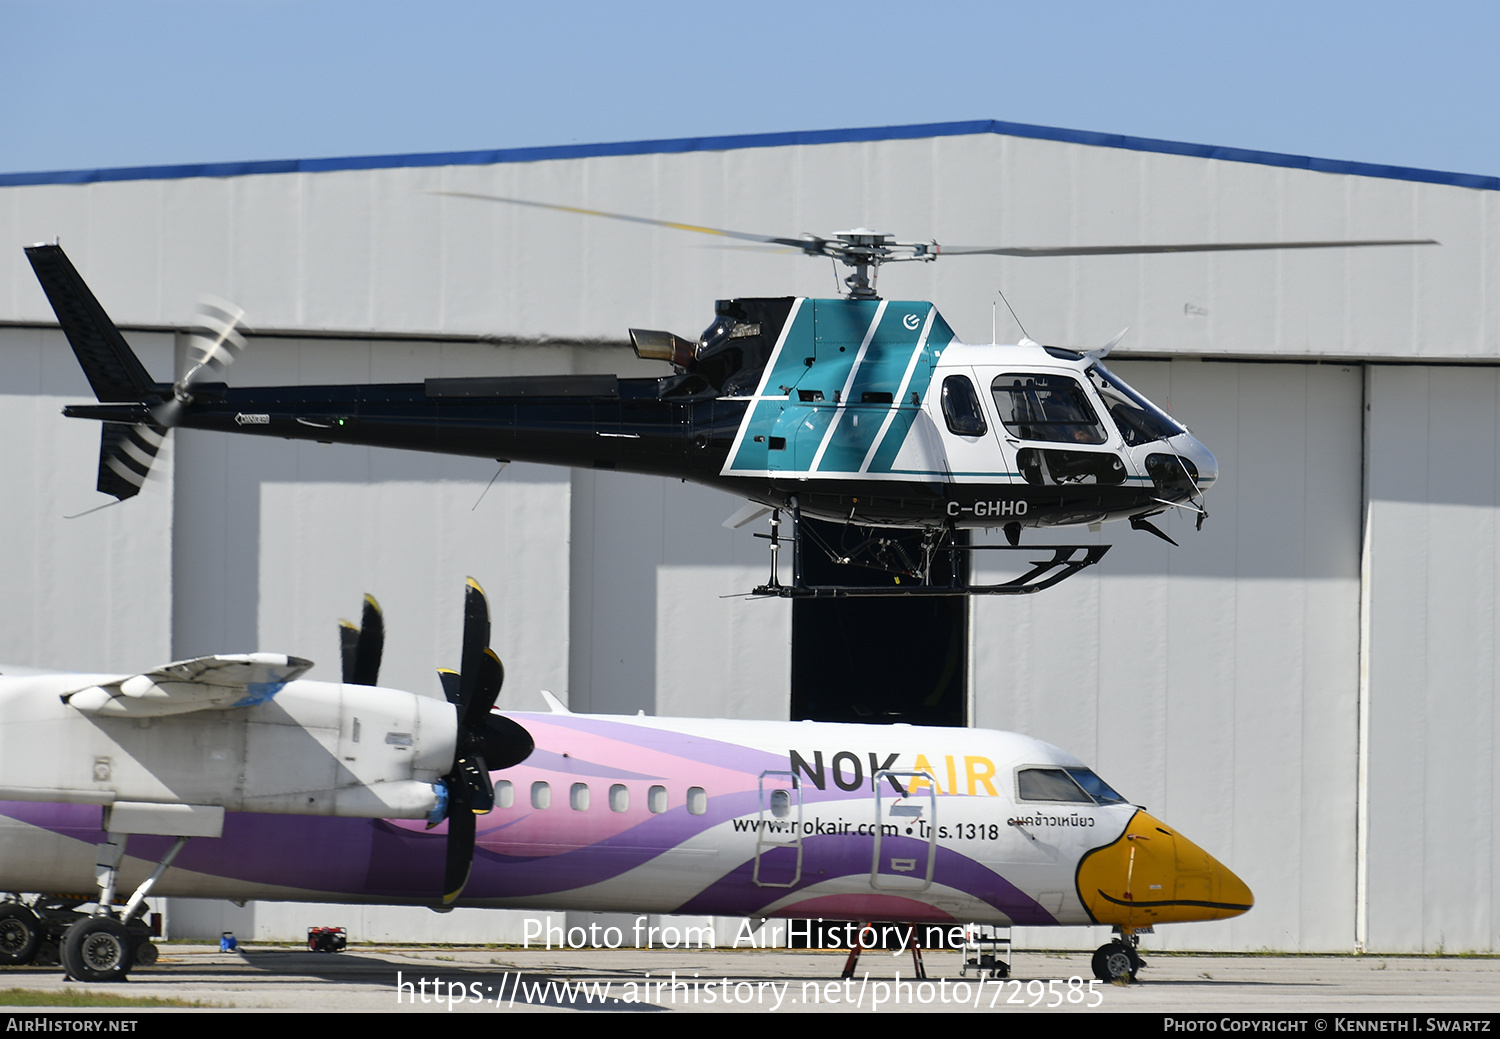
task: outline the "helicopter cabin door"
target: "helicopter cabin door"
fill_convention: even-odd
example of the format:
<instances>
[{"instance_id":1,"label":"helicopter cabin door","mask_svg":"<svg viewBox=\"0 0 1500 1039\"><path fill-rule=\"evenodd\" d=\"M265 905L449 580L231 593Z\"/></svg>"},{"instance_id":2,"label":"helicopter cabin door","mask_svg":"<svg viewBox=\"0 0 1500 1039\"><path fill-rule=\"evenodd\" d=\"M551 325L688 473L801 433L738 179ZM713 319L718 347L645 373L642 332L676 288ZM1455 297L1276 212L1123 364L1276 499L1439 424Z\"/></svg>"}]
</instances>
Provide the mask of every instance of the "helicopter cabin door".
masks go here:
<instances>
[{"instance_id":1,"label":"helicopter cabin door","mask_svg":"<svg viewBox=\"0 0 1500 1039\"><path fill-rule=\"evenodd\" d=\"M976 375L975 368L965 367L940 368L934 419L943 447L948 477L958 482L1009 483L1014 481L1014 468L1002 449L993 418L983 400L984 384Z\"/></svg>"},{"instance_id":2,"label":"helicopter cabin door","mask_svg":"<svg viewBox=\"0 0 1500 1039\"><path fill-rule=\"evenodd\" d=\"M998 414L1001 436L1014 457L1015 469L1027 485L1039 486L1124 485L1131 473L1112 425L1101 417L1075 371L1054 371L995 367L974 369Z\"/></svg>"}]
</instances>

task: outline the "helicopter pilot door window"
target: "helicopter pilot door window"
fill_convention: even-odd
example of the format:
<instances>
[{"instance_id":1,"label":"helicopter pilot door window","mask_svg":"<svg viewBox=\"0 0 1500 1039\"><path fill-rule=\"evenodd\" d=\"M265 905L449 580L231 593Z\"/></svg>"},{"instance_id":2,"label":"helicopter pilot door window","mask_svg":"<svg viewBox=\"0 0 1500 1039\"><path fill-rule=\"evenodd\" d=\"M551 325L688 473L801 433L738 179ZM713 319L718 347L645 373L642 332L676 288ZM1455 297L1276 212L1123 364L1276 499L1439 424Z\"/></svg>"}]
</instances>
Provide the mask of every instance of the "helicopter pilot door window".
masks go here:
<instances>
[{"instance_id":1,"label":"helicopter pilot door window","mask_svg":"<svg viewBox=\"0 0 1500 1039\"><path fill-rule=\"evenodd\" d=\"M1015 467L1003 448L991 415L987 415L978 387L984 382L975 378L971 368L964 367L942 377L939 394L941 419L934 415L934 422L940 432L948 475L961 481L967 478L989 482L1014 482Z\"/></svg>"},{"instance_id":2,"label":"helicopter pilot door window","mask_svg":"<svg viewBox=\"0 0 1500 1039\"><path fill-rule=\"evenodd\" d=\"M1043 448L1023 446L1017 451L1017 466L1027 482L1034 485L1087 484L1117 484L1125 482L1128 470L1117 453L1104 447L1109 438L1107 428L1098 417L1083 387L1071 376L1049 373L1004 372L993 379L990 390L1002 423L1010 437L1021 441L1063 445L1067 448Z\"/></svg>"}]
</instances>

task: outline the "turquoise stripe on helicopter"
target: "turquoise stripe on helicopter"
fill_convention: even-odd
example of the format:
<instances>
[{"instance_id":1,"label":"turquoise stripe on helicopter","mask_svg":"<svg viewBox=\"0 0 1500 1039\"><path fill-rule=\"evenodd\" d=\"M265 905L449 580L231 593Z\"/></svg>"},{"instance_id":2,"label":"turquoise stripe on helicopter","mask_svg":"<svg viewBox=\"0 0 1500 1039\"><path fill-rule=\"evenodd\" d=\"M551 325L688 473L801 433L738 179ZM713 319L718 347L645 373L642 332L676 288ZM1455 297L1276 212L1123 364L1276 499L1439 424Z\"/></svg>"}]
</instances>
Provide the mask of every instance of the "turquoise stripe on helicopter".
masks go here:
<instances>
[{"instance_id":1,"label":"turquoise stripe on helicopter","mask_svg":"<svg viewBox=\"0 0 1500 1039\"><path fill-rule=\"evenodd\" d=\"M930 303L853 300L803 300L763 385L762 398L753 404L727 472L818 472L833 476L859 473L869 457L868 472L887 472L907 434L942 349L955 337ZM770 450L774 438L785 442L779 450Z\"/></svg>"},{"instance_id":2,"label":"turquoise stripe on helicopter","mask_svg":"<svg viewBox=\"0 0 1500 1039\"><path fill-rule=\"evenodd\" d=\"M934 309L931 315L931 326L925 336L902 401L903 406L897 409L884 435L870 460L866 471L872 473L891 473L893 464L920 409L913 403L912 394L917 393L916 403L923 401L932 378L932 373L943 351L956 337L952 330Z\"/></svg>"}]
</instances>

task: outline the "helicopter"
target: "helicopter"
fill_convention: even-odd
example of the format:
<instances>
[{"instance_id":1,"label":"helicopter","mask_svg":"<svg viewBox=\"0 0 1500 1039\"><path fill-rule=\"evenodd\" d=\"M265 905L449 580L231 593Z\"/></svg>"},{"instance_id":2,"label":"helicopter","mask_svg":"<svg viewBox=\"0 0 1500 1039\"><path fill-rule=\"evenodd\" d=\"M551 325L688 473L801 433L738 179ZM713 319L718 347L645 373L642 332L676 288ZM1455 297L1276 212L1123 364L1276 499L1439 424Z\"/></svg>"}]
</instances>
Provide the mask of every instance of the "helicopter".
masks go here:
<instances>
[{"instance_id":1,"label":"helicopter","mask_svg":"<svg viewBox=\"0 0 1500 1039\"><path fill-rule=\"evenodd\" d=\"M97 489L121 501L138 493L169 430L180 427L669 476L726 490L752 502L725 525L740 526L770 515L771 577L752 594L792 598L888 595L1026 594L1048 588L1102 559L1107 544L1021 546L1024 529L1099 525L1119 520L1175 544L1151 519L1173 508L1206 518L1205 495L1219 475L1215 457L1183 425L1109 370L1102 360L1124 333L1093 351L1075 351L1024 339L1013 345L962 343L932 303L883 300L875 290L880 265L901 261L933 262L941 256L1078 256L1438 244L1428 239L1012 248L907 242L863 228L826 236L776 237L498 196L439 192L460 199L518 205L707 234L831 259L850 268L843 299L743 298L716 301L712 322L693 340L662 330L629 329L636 356L669 364L672 374L654 378L585 375L430 378L421 383L229 388L220 377L245 344L237 309L215 303L194 341L193 364L175 384L153 380L57 243L28 247L27 255L99 402L65 407L64 415L103 422ZM1021 576L996 584L972 585L956 559L977 550L1041 552ZM811 584L801 561L810 542L836 561L888 571L894 579L882 585ZM1003 529L1007 544L971 544L965 530ZM791 541L792 581L779 581L782 541ZM837 525L833 540L806 519ZM790 536L781 535L782 513L790 518Z\"/></svg>"}]
</instances>

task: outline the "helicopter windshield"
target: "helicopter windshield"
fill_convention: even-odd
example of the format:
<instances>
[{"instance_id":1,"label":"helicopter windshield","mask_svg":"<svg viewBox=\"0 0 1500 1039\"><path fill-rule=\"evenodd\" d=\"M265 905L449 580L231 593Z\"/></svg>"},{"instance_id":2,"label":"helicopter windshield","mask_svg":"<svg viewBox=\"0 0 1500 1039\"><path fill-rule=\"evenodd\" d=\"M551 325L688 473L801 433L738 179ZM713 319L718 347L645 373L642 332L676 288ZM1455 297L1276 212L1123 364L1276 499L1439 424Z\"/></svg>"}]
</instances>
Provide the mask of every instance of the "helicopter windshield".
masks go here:
<instances>
[{"instance_id":1,"label":"helicopter windshield","mask_svg":"<svg viewBox=\"0 0 1500 1039\"><path fill-rule=\"evenodd\" d=\"M1144 397L1106 369L1102 363L1096 362L1087 369L1090 380L1102 399L1110 416L1127 445L1136 446L1170 438L1186 430Z\"/></svg>"}]
</instances>

